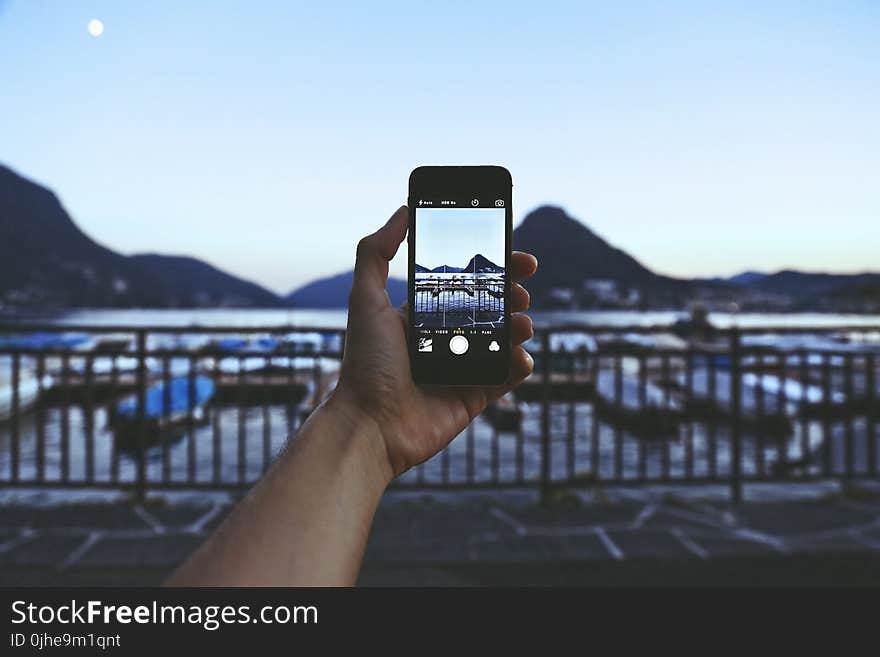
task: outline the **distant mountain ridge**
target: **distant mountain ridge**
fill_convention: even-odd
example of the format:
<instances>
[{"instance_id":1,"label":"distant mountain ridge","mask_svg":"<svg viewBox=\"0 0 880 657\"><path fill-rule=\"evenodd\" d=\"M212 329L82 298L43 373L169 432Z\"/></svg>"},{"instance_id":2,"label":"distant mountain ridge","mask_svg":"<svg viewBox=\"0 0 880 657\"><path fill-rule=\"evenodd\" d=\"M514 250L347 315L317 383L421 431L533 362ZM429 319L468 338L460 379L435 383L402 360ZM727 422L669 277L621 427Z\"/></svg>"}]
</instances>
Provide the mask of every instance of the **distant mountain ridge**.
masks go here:
<instances>
[{"instance_id":1,"label":"distant mountain ridge","mask_svg":"<svg viewBox=\"0 0 880 657\"><path fill-rule=\"evenodd\" d=\"M859 312L880 312L880 273L866 272L854 274L834 274L784 270L764 276L747 285L753 292L787 300L788 309L800 311Z\"/></svg>"},{"instance_id":2,"label":"distant mountain ridge","mask_svg":"<svg viewBox=\"0 0 880 657\"><path fill-rule=\"evenodd\" d=\"M738 285L750 285L754 284L768 276L768 273L748 270L723 280L727 282Z\"/></svg>"},{"instance_id":3,"label":"distant mountain ridge","mask_svg":"<svg viewBox=\"0 0 880 657\"><path fill-rule=\"evenodd\" d=\"M166 286L167 302L174 307L258 307L270 308L284 305L282 300L275 294L254 283L233 276L205 262L192 257L151 254L135 254L129 259L161 279Z\"/></svg>"},{"instance_id":4,"label":"distant mountain ridge","mask_svg":"<svg viewBox=\"0 0 880 657\"><path fill-rule=\"evenodd\" d=\"M504 268L497 265L486 258L481 254L475 254L464 267L459 267L448 265L443 265L430 269L417 263L415 265L415 271L418 273L459 273L464 272L475 273L496 273L503 272Z\"/></svg>"},{"instance_id":5,"label":"distant mountain ridge","mask_svg":"<svg viewBox=\"0 0 880 657\"><path fill-rule=\"evenodd\" d=\"M256 285L230 275L193 258L161 256L153 254L127 257L97 243L79 229L53 192L21 176L7 167L0 165L0 308L150 307L155 308L198 306L276 307L283 303L278 296Z\"/></svg>"},{"instance_id":6,"label":"distant mountain ridge","mask_svg":"<svg viewBox=\"0 0 880 657\"><path fill-rule=\"evenodd\" d=\"M287 305L296 308L328 309L333 308L345 308L348 304L348 298L353 282L353 271L349 270L336 275L316 280L294 290L284 298ZM407 280L389 277L386 289L393 306L399 306L407 300Z\"/></svg>"},{"instance_id":7,"label":"distant mountain ridge","mask_svg":"<svg viewBox=\"0 0 880 657\"><path fill-rule=\"evenodd\" d=\"M258 307L345 308L351 286L352 271L314 281L282 297L256 284L234 276L194 257L147 254L125 256L94 241L77 226L53 192L0 165L0 311L23 308L51 309L119 307L169 308L180 307ZM527 284L534 308L588 308L681 309L698 302L712 309L766 311L880 312L880 273L834 274L785 270L773 273L749 271L727 278L681 280L655 273L627 253L604 240L557 206L542 206L529 213L513 233L513 248L534 253L540 262L537 274ZM489 272L503 269L478 253L461 270ZM394 305L404 302L407 294L407 281L391 278L387 288ZM436 268L450 272L462 271L449 264ZM429 271L417 264L416 271Z\"/></svg>"},{"instance_id":8,"label":"distant mountain ridge","mask_svg":"<svg viewBox=\"0 0 880 657\"><path fill-rule=\"evenodd\" d=\"M459 273L464 270L462 268L449 265L441 265L432 269L416 264L415 267L416 271L420 273Z\"/></svg>"},{"instance_id":9,"label":"distant mountain ridge","mask_svg":"<svg viewBox=\"0 0 880 657\"><path fill-rule=\"evenodd\" d=\"M880 274L842 275L782 271L772 274L750 271L725 279L679 279L655 273L622 250L611 245L559 207L543 206L528 214L513 233L513 248L534 253L540 262L537 274L526 283L534 308L624 308L645 309L664 308L681 309L698 302L717 309L728 310L733 303L743 310L799 310L820 309L829 311L880 308ZM286 303L295 307L346 308L352 280L351 271L312 282L285 296ZM389 295L396 306L407 298L407 281L391 277L388 284ZM478 253L463 269L502 269ZM446 265L431 270L416 263L415 270L421 272L443 270L452 271L453 267Z\"/></svg>"}]
</instances>

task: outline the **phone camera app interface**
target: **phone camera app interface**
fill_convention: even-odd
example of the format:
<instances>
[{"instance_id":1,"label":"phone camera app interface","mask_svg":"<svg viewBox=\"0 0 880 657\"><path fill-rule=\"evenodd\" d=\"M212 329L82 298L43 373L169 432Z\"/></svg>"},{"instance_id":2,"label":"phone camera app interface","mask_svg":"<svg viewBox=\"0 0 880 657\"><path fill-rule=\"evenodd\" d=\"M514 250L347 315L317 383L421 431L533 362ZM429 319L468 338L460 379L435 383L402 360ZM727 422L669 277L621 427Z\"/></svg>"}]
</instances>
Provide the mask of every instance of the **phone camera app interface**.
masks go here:
<instances>
[{"instance_id":1,"label":"phone camera app interface","mask_svg":"<svg viewBox=\"0 0 880 657\"><path fill-rule=\"evenodd\" d=\"M480 356L497 360L504 352L505 337L506 241L506 209L495 199L488 200L487 207L477 207L479 199L469 199L464 202L444 201L424 201L416 208L415 223L416 229L413 319L418 355L426 357L449 359L466 359Z\"/></svg>"}]
</instances>

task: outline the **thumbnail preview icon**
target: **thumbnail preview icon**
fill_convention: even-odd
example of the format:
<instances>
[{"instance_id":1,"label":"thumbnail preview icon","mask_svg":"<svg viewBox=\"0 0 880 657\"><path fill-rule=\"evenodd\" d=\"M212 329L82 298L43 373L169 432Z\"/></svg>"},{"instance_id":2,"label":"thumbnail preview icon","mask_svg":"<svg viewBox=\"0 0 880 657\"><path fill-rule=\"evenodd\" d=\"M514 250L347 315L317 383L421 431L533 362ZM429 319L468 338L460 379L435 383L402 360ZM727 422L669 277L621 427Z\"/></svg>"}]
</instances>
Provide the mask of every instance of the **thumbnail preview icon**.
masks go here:
<instances>
[{"instance_id":1,"label":"thumbnail preview icon","mask_svg":"<svg viewBox=\"0 0 880 657\"><path fill-rule=\"evenodd\" d=\"M432 352L432 338L419 337L418 342L418 352Z\"/></svg>"}]
</instances>

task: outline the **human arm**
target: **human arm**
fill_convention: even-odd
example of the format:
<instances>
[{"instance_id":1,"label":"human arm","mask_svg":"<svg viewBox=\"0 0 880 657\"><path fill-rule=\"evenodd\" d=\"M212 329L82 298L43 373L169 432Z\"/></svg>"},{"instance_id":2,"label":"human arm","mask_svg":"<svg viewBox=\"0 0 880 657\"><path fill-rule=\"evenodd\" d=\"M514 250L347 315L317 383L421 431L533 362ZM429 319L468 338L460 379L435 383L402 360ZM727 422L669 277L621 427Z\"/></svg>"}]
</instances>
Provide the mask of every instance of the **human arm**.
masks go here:
<instances>
[{"instance_id":1,"label":"human arm","mask_svg":"<svg viewBox=\"0 0 880 657\"><path fill-rule=\"evenodd\" d=\"M360 241L350 301L345 353L337 387L330 397L313 413L268 471L211 537L167 582L172 585L352 585L356 580L375 510L387 485L395 477L439 452L490 403L517 385L533 371L532 359L519 344L532 336L531 321L524 315L512 314L511 376L505 385L492 387L420 387L412 381L406 344L406 314L392 306L385 290L389 263L407 233L407 210L403 206L376 232ZM536 260L528 254L514 253L510 275L515 281L530 277L537 267ZM528 309L529 297L518 283L512 286L511 309L517 313Z\"/></svg>"}]
</instances>

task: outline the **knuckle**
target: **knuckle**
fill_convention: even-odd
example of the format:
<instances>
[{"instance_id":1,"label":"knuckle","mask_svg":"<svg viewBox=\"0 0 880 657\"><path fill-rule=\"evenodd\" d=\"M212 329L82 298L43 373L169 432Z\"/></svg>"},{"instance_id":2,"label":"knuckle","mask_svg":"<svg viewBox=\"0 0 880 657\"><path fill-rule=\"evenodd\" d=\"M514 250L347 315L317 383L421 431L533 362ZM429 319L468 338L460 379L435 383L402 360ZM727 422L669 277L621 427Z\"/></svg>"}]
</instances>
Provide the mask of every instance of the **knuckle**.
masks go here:
<instances>
[{"instance_id":1,"label":"knuckle","mask_svg":"<svg viewBox=\"0 0 880 657\"><path fill-rule=\"evenodd\" d=\"M370 253L373 251L373 246L371 236L368 236L361 238L357 245L356 252L357 258L361 258L361 257Z\"/></svg>"}]
</instances>

